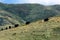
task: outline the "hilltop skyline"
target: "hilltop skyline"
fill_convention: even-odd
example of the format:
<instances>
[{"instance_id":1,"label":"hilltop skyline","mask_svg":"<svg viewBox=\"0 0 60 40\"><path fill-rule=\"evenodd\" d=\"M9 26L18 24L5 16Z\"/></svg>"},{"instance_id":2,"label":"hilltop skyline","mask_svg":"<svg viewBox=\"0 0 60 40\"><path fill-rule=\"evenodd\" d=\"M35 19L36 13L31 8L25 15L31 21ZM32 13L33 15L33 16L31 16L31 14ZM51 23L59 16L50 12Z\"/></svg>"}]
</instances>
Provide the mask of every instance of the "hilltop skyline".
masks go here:
<instances>
[{"instance_id":1,"label":"hilltop skyline","mask_svg":"<svg viewBox=\"0 0 60 40\"><path fill-rule=\"evenodd\" d=\"M49 5L60 4L60 0L0 0L0 2L10 4L17 4L28 3L36 3L45 5Z\"/></svg>"}]
</instances>

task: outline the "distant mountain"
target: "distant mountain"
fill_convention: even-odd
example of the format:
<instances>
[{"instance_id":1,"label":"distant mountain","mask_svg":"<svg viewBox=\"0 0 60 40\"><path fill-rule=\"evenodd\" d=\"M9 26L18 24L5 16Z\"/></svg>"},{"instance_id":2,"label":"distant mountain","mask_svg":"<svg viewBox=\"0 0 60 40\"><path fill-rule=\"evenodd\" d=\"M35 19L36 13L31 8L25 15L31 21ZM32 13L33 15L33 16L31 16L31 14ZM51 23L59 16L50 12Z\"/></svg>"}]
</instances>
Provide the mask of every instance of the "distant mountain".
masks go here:
<instances>
[{"instance_id":1,"label":"distant mountain","mask_svg":"<svg viewBox=\"0 0 60 40\"><path fill-rule=\"evenodd\" d=\"M55 10L48 8L42 7L38 6L40 7L37 7L31 10L30 13L27 18L29 22L30 21L35 21L40 19L44 19L55 16L58 14Z\"/></svg>"},{"instance_id":2,"label":"distant mountain","mask_svg":"<svg viewBox=\"0 0 60 40\"><path fill-rule=\"evenodd\" d=\"M22 18L15 14L13 14L13 13L6 10L4 10L8 8L8 6L9 5L0 3L0 26L13 25L18 24L22 25L24 21Z\"/></svg>"},{"instance_id":3,"label":"distant mountain","mask_svg":"<svg viewBox=\"0 0 60 40\"><path fill-rule=\"evenodd\" d=\"M56 12L59 10L60 5L59 7L55 5L51 6L46 6L39 4L6 4L0 3L0 17L1 15L0 20L0 26L6 25L10 24L8 25L20 24L21 25L26 23L24 22L31 21L29 22L37 21L38 20L47 18L55 16L59 14L60 14L60 12ZM57 11L56 11L56 10L57 10Z\"/></svg>"},{"instance_id":4,"label":"distant mountain","mask_svg":"<svg viewBox=\"0 0 60 40\"><path fill-rule=\"evenodd\" d=\"M52 5L51 7L59 11L60 11L60 5Z\"/></svg>"}]
</instances>

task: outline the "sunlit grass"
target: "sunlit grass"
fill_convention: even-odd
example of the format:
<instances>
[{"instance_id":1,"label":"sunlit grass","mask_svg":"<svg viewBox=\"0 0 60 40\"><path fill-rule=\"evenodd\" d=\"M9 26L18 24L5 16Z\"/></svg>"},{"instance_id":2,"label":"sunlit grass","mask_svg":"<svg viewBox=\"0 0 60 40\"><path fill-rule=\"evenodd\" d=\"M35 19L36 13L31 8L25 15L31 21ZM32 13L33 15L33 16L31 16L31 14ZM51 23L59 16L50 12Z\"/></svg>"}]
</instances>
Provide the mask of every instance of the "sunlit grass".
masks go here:
<instances>
[{"instance_id":1,"label":"sunlit grass","mask_svg":"<svg viewBox=\"0 0 60 40\"><path fill-rule=\"evenodd\" d=\"M14 28L7 30L2 31L0 32L1 36L0 34L0 40L60 40L60 36L59 31L60 29L58 28L57 30L57 27L60 27L60 21L58 22L57 20L53 19L54 20L56 21L49 20L48 22L43 22L39 21L28 24L30 25L25 25L20 27ZM59 19L58 17L57 19ZM57 32L57 33L56 34L56 32Z\"/></svg>"}]
</instances>

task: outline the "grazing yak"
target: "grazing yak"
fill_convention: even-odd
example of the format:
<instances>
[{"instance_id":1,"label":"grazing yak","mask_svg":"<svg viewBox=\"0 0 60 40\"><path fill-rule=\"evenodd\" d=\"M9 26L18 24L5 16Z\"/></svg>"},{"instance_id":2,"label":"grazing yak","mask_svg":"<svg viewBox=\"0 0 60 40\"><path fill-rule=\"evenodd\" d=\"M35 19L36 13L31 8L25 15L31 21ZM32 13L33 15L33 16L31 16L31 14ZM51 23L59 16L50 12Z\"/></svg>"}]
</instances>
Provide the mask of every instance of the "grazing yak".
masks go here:
<instances>
[{"instance_id":1,"label":"grazing yak","mask_svg":"<svg viewBox=\"0 0 60 40\"><path fill-rule=\"evenodd\" d=\"M30 24L29 20L28 22L24 23L27 25Z\"/></svg>"},{"instance_id":2,"label":"grazing yak","mask_svg":"<svg viewBox=\"0 0 60 40\"><path fill-rule=\"evenodd\" d=\"M2 27L0 31L3 31L4 29Z\"/></svg>"},{"instance_id":3,"label":"grazing yak","mask_svg":"<svg viewBox=\"0 0 60 40\"><path fill-rule=\"evenodd\" d=\"M18 27L19 25L20 24L15 24L14 27Z\"/></svg>"},{"instance_id":4,"label":"grazing yak","mask_svg":"<svg viewBox=\"0 0 60 40\"><path fill-rule=\"evenodd\" d=\"M48 21L50 19L47 18L43 20L45 21L44 22Z\"/></svg>"},{"instance_id":5,"label":"grazing yak","mask_svg":"<svg viewBox=\"0 0 60 40\"><path fill-rule=\"evenodd\" d=\"M6 26L5 30L9 29L7 28Z\"/></svg>"},{"instance_id":6,"label":"grazing yak","mask_svg":"<svg viewBox=\"0 0 60 40\"><path fill-rule=\"evenodd\" d=\"M9 26L9 29L11 29L11 26Z\"/></svg>"}]
</instances>

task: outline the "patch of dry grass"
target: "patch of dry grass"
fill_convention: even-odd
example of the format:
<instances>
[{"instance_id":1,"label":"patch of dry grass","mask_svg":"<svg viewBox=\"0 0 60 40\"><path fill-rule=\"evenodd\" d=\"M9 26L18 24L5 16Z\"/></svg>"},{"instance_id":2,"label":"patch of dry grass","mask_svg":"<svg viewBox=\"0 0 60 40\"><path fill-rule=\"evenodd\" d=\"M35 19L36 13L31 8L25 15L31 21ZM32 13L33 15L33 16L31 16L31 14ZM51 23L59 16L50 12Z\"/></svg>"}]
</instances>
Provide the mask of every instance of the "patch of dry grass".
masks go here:
<instances>
[{"instance_id":1,"label":"patch of dry grass","mask_svg":"<svg viewBox=\"0 0 60 40\"><path fill-rule=\"evenodd\" d=\"M47 22L43 22L39 21L31 23L28 25L23 26L15 28L10 29L8 30L2 31L0 32L1 36L0 34L0 40L60 40L60 34L58 34L59 32L59 30L55 28L60 27L60 21L58 22L54 22L60 20L60 18L56 17L58 18L53 18L51 19ZM57 31L54 31L54 29L58 31L58 33L54 33ZM53 21L52 22L52 20L53 20Z\"/></svg>"}]
</instances>

